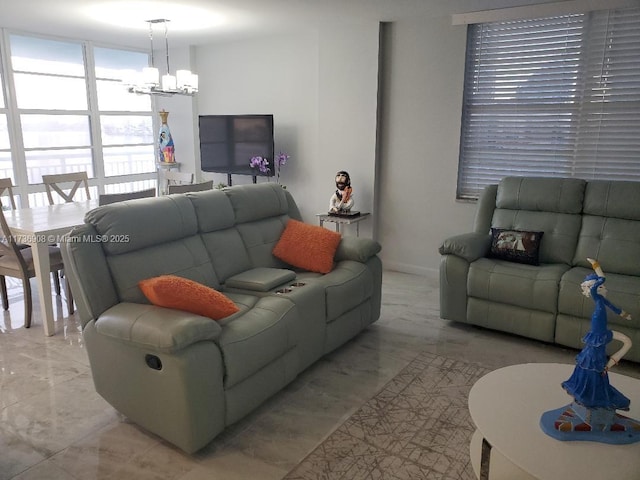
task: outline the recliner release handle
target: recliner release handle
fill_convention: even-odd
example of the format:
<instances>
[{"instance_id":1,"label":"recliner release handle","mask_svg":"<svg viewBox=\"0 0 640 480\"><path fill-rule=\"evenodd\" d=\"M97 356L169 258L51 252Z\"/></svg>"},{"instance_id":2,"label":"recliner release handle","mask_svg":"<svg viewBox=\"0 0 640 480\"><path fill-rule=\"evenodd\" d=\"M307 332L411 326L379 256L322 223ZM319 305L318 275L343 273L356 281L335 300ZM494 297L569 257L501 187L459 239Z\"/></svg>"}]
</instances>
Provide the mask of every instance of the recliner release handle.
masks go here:
<instances>
[{"instance_id":1,"label":"recliner release handle","mask_svg":"<svg viewBox=\"0 0 640 480\"><path fill-rule=\"evenodd\" d=\"M162 363L160 359L160 358L155 355L147 354L145 357L145 361L148 367L155 370L161 370L162 368Z\"/></svg>"}]
</instances>

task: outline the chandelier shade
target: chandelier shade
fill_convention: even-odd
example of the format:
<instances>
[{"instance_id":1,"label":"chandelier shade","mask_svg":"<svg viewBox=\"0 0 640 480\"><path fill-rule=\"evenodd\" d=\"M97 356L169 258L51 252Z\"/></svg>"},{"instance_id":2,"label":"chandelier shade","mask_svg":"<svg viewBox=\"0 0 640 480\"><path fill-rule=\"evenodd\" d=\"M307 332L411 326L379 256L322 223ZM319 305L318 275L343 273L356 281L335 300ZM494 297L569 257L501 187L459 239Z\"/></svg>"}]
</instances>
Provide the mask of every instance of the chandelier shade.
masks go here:
<instances>
[{"instance_id":1,"label":"chandelier shade","mask_svg":"<svg viewBox=\"0 0 640 480\"><path fill-rule=\"evenodd\" d=\"M143 68L141 72L131 72L122 80L126 87L130 93L154 95L195 95L198 91L198 75L193 73L189 70L182 69L175 72L175 75L171 74L170 67L169 49L168 40L168 27L167 25L170 20L164 19L155 19L153 20L147 20L149 27L149 36L151 47L151 66ZM153 26L161 23L164 27L165 50L166 56L166 72L160 77L160 70L155 66L154 53Z\"/></svg>"}]
</instances>

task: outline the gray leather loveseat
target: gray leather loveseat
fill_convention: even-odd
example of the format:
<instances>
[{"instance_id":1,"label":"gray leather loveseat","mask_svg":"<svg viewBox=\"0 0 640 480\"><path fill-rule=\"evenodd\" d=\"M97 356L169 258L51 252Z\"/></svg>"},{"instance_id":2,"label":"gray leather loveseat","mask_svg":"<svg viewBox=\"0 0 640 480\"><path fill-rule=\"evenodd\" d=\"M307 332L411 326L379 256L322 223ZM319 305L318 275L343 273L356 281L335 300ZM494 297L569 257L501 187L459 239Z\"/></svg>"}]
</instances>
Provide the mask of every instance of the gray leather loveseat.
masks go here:
<instances>
[{"instance_id":1,"label":"gray leather loveseat","mask_svg":"<svg viewBox=\"0 0 640 480\"><path fill-rule=\"evenodd\" d=\"M440 313L442 318L471 324L576 348L582 348L581 339L589 329L594 302L581 294L580 284L592 269L586 258L598 259L605 273L609 300L632 315L631 322L609 312L609 328L620 331L632 339L633 346L624 359L640 362L640 182L610 181L588 181L564 178L506 177L499 184L487 187L479 200L473 231L447 239L441 244L440 287ZM539 242L539 265L519 263L492 255L492 241L497 233L505 230L536 232ZM517 247L526 250L523 242Z\"/></svg>"},{"instance_id":2,"label":"gray leather loveseat","mask_svg":"<svg viewBox=\"0 0 640 480\"><path fill-rule=\"evenodd\" d=\"M199 450L229 425L242 418L290 382L315 360L347 341L380 317L382 266L377 254L381 246L370 238L343 237L336 252L334 268L327 274L302 271L284 263L271 254L289 219L301 219L292 196L277 184L266 183L118 203L97 208L86 215L84 226L72 230L63 246L65 265L76 300L96 390L116 409L143 427L190 453ZM138 287L139 280L169 274L187 278L224 292L241 310L219 322L187 312L151 305Z\"/></svg>"}]
</instances>

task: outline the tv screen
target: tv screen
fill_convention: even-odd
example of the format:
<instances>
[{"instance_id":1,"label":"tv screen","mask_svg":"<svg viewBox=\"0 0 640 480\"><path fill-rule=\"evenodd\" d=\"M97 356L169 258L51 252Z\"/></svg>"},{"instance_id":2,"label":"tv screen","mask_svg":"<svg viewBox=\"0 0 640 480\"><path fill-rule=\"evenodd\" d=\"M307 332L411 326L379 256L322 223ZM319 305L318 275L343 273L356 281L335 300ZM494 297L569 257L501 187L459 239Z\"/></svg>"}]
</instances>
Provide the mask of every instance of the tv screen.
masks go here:
<instances>
[{"instance_id":1,"label":"tv screen","mask_svg":"<svg viewBox=\"0 0 640 480\"><path fill-rule=\"evenodd\" d=\"M201 171L232 174L259 175L273 175L274 167L273 115L199 115L199 129L201 164ZM268 159L269 173L264 173L250 167L250 159L256 155Z\"/></svg>"}]
</instances>

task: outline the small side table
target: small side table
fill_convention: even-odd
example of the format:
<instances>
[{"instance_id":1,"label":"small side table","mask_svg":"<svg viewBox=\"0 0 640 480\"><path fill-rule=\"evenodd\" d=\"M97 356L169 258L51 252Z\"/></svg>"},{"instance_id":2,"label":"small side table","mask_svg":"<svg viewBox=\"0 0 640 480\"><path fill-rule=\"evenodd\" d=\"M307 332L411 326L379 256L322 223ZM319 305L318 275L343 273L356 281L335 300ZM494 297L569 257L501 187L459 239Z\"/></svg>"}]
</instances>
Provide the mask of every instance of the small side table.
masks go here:
<instances>
[{"instance_id":1,"label":"small side table","mask_svg":"<svg viewBox=\"0 0 640 480\"><path fill-rule=\"evenodd\" d=\"M345 225L356 224L356 235L359 236L359 224L360 222L369 218L370 214L369 212L365 213L361 213L360 215L351 217L345 217L337 216L326 214L316 214L317 218L318 216L320 226L324 226L324 222L330 222L335 223L335 231L340 232L341 225Z\"/></svg>"}]
</instances>

